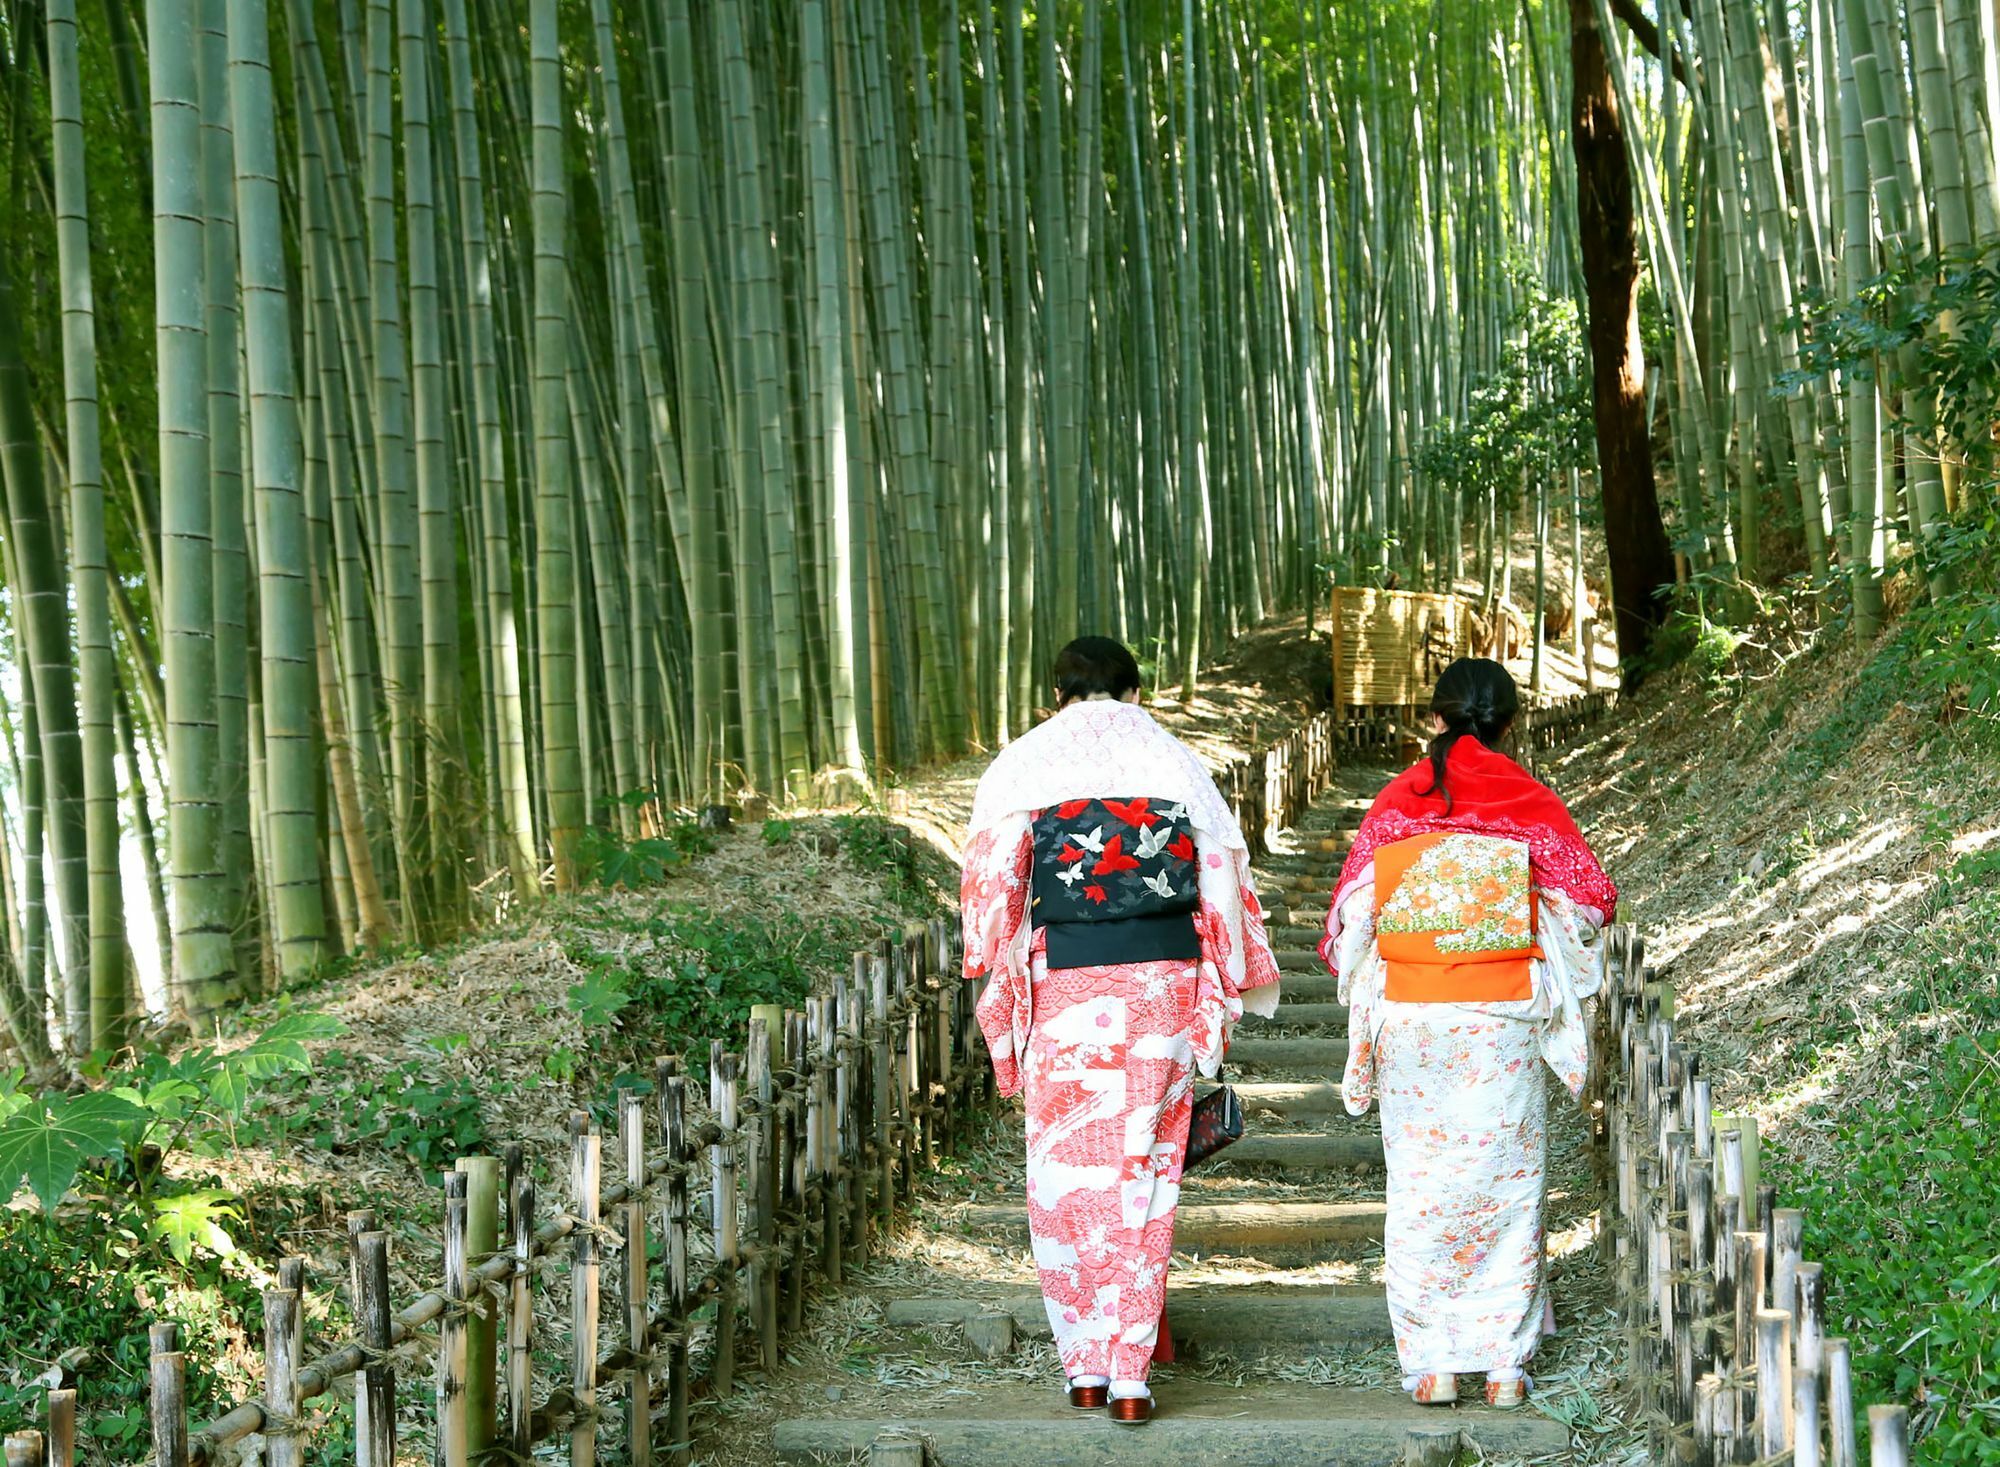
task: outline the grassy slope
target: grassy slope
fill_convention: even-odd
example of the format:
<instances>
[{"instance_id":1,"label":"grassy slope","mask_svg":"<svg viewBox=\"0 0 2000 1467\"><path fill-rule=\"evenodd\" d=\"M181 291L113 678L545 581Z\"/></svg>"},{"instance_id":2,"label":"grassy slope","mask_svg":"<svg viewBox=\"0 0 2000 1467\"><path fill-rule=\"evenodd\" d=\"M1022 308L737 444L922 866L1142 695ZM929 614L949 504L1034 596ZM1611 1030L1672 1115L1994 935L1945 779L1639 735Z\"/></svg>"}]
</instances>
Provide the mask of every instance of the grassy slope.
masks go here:
<instances>
[{"instance_id":1,"label":"grassy slope","mask_svg":"<svg viewBox=\"0 0 2000 1467\"><path fill-rule=\"evenodd\" d=\"M1827 1264L1833 1331L1852 1337L1860 1400L1906 1399L1926 1431L1926 1461L2000 1464L2000 1177L1989 1162L2000 1113L2000 1003L1994 995L2000 955L2000 730L1972 719L1947 726L1915 690L1905 639L1893 631L1868 654L1842 640L1780 659L1768 649L1744 648L1729 668L1705 679L1683 669L1650 685L1599 738L1548 771L1604 851L1647 938L1649 957L1673 981L1723 1108L1756 1113L1767 1138L1765 1173L1807 1217L1807 1254Z\"/></svg>"}]
</instances>

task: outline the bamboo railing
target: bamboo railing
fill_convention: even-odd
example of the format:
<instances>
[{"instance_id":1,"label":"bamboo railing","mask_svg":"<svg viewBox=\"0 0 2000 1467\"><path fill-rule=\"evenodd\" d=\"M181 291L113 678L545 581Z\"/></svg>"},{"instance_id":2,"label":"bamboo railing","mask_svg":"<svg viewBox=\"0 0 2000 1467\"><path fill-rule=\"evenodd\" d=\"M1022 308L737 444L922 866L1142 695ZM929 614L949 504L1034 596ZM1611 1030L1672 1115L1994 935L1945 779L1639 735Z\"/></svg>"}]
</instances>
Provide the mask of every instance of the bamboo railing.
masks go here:
<instances>
[{"instance_id":1,"label":"bamboo railing","mask_svg":"<svg viewBox=\"0 0 2000 1467\"><path fill-rule=\"evenodd\" d=\"M1629 1372L1654 1462L1705 1467L1752 1462L1764 1467L1853 1467L1858 1462L1848 1341L1825 1333L1825 1279L1820 1265L1803 1257L1804 1215L1778 1206L1774 1187L1760 1183L1755 1118L1717 1114L1699 1053L1676 1029L1673 990L1645 965L1642 939L1621 923L1608 932L1607 975L1592 1066L1609 1224L1600 1239L1612 1261L1625 1313ZM1873 1467L1906 1467L1911 1459L1907 1407L1875 1404L1867 1410Z\"/></svg>"},{"instance_id":2,"label":"bamboo railing","mask_svg":"<svg viewBox=\"0 0 2000 1467\"><path fill-rule=\"evenodd\" d=\"M303 1321L308 1276L304 1259L286 1258L264 1300L264 1393L191 1430L186 1415L185 1362L176 1325L151 1329L152 1463L159 1467L202 1467L258 1435L269 1467L320 1460L304 1405L336 1389L353 1391L358 1467L394 1467L399 1400L417 1392L435 1404L436 1461L459 1467L494 1452L527 1462L536 1443L566 1438L571 1464L595 1464L599 1422L622 1416L618 1456L639 1467L689 1458L689 1404L698 1375L718 1397L731 1393L739 1349L775 1369L815 1280L839 1283L845 1268L867 1259L874 1234L908 1198L916 1171L954 1143L970 1107L988 1099L990 1069L974 1046L973 990L957 978L957 926L942 917L854 956L852 977L808 999L803 1011L757 1010L738 1052L711 1045L706 1105L690 1098L691 1077L677 1057L658 1060L652 1094L619 1093L616 1133L606 1138L584 1111L571 1115L565 1194L553 1208L529 1177L520 1145L497 1157L466 1157L442 1178L442 1265L437 1285L396 1310L389 1291L391 1239L368 1210L349 1213L348 1289L359 1333L309 1359ZM50 1394L47 1430L9 1435L5 1467L70 1467L76 1454L75 1393ZM549 1277L563 1272L568 1280L567 1370L537 1398L537 1339L562 1326L543 1297ZM714 1304L706 1359L691 1349L696 1312ZM648 1236L661 1240L659 1277L648 1270Z\"/></svg>"}]
</instances>

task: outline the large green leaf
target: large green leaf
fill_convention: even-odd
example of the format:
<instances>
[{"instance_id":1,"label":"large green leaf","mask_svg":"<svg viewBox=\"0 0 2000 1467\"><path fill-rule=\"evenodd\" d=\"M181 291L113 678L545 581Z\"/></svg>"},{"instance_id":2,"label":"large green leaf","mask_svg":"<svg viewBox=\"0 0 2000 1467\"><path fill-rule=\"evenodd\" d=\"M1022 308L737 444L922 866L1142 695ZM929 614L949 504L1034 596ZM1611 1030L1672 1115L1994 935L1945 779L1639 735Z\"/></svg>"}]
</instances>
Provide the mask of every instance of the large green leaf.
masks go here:
<instances>
[{"instance_id":1,"label":"large green leaf","mask_svg":"<svg viewBox=\"0 0 2000 1467\"><path fill-rule=\"evenodd\" d=\"M271 1026L248 1046L218 1057L209 1080L209 1097L216 1110L227 1115L239 1115L247 1101L251 1082L289 1072L302 1072L311 1067L305 1046L309 1041L336 1037L344 1027L332 1016L312 1013L287 1016Z\"/></svg>"},{"instance_id":2,"label":"large green leaf","mask_svg":"<svg viewBox=\"0 0 2000 1467\"><path fill-rule=\"evenodd\" d=\"M148 1237L164 1242L177 1261L185 1266L198 1246L225 1257L235 1252L234 1241L222 1224L242 1220L235 1194L219 1189L207 1189L158 1199L153 1206L153 1217L148 1226Z\"/></svg>"},{"instance_id":3,"label":"large green leaf","mask_svg":"<svg viewBox=\"0 0 2000 1467\"><path fill-rule=\"evenodd\" d=\"M11 1199L24 1183L51 1213L86 1161L116 1154L123 1147L128 1129L146 1123L149 1113L123 1096L100 1092L77 1096L49 1095L0 1124L0 1195Z\"/></svg>"}]
</instances>

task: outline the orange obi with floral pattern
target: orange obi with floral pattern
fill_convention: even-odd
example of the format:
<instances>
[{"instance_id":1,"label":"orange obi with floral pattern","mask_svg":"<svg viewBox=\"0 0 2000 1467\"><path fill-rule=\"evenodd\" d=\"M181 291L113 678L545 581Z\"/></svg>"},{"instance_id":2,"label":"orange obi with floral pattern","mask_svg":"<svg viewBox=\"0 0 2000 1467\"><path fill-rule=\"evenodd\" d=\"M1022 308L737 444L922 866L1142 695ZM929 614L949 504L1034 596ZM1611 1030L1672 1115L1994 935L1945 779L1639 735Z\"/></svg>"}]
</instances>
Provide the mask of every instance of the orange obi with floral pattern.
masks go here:
<instances>
[{"instance_id":1,"label":"orange obi with floral pattern","mask_svg":"<svg viewBox=\"0 0 2000 1467\"><path fill-rule=\"evenodd\" d=\"M1536 910L1526 842L1450 830L1417 835L1378 848L1374 854L1376 938L1386 969L1384 997L1395 1002L1505 1002L1532 998L1531 959L1542 956L1534 941Z\"/></svg>"}]
</instances>

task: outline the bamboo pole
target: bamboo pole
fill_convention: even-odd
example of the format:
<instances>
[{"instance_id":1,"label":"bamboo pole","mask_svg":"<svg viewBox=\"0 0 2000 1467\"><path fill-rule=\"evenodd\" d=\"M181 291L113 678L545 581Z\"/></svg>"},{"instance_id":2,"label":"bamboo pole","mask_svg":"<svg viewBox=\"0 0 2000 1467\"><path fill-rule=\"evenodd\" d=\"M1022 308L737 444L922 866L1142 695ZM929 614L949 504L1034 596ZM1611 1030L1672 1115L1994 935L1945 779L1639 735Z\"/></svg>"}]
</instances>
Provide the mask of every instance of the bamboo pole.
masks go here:
<instances>
[{"instance_id":1,"label":"bamboo pole","mask_svg":"<svg viewBox=\"0 0 2000 1467\"><path fill-rule=\"evenodd\" d=\"M871 995L867 1033L870 1041L873 1075L874 1140L879 1173L877 1215L885 1227L893 1212L895 1196L895 1154L894 1051L889 1014L892 958L887 939L874 957L871 969Z\"/></svg>"},{"instance_id":2,"label":"bamboo pole","mask_svg":"<svg viewBox=\"0 0 2000 1467\"><path fill-rule=\"evenodd\" d=\"M366 1359L356 1389L356 1467L394 1467L396 1457L395 1369L389 1359L392 1337L389 1267L390 1245L389 1234L371 1229L356 1236L353 1255L354 1307Z\"/></svg>"},{"instance_id":3,"label":"bamboo pole","mask_svg":"<svg viewBox=\"0 0 2000 1467\"><path fill-rule=\"evenodd\" d=\"M750 1310L762 1364L767 1373L777 1370L779 1355L777 1300L778 1252L776 1205L774 1082L771 1059L771 1030L764 1018L751 1018L746 1049L748 1086L758 1106L749 1121L745 1149L749 1170L749 1217L752 1245L749 1273Z\"/></svg>"},{"instance_id":4,"label":"bamboo pole","mask_svg":"<svg viewBox=\"0 0 2000 1467\"><path fill-rule=\"evenodd\" d=\"M1791 1315L1783 1309L1760 1309L1755 1314L1757 1418L1759 1448L1764 1456L1776 1456L1791 1445L1791 1414L1793 1407L1791 1340Z\"/></svg>"},{"instance_id":5,"label":"bamboo pole","mask_svg":"<svg viewBox=\"0 0 2000 1467\"><path fill-rule=\"evenodd\" d=\"M301 1300L298 1291L284 1288L267 1289L263 1298L265 1333L265 1419L263 1427L266 1467L301 1467L306 1459L300 1423L298 1381Z\"/></svg>"},{"instance_id":6,"label":"bamboo pole","mask_svg":"<svg viewBox=\"0 0 2000 1467\"><path fill-rule=\"evenodd\" d=\"M810 1058L806 1015L797 1011L786 1012L786 1048L793 1080L787 1089L787 1178L793 1211L799 1220L788 1261L784 1325L789 1334L801 1327L807 1283L808 1257L819 1226L815 1210L811 1119L811 1079L806 1073Z\"/></svg>"},{"instance_id":7,"label":"bamboo pole","mask_svg":"<svg viewBox=\"0 0 2000 1467\"><path fill-rule=\"evenodd\" d=\"M155 1467L188 1467L189 1455L185 1391L185 1361L180 1351L178 1326L170 1323L152 1325L149 1330L150 1366L150 1411Z\"/></svg>"},{"instance_id":8,"label":"bamboo pole","mask_svg":"<svg viewBox=\"0 0 2000 1467\"><path fill-rule=\"evenodd\" d=\"M468 1364L467 1293L468 1178L463 1172L444 1173L443 1292L447 1303L440 1327L436 1372L436 1467L466 1467L469 1462L466 1373Z\"/></svg>"},{"instance_id":9,"label":"bamboo pole","mask_svg":"<svg viewBox=\"0 0 2000 1467\"><path fill-rule=\"evenodd\" d=\"M596 1460L596 1421L600 1271L598 1235L601 1199L601 1137L594 1132L588 1114L573 1111L569 1123L572 1145L570 1177L573 1209L578 1220L572 1255L572 1335L571 1386L574 1416L570 1432L570 1461L573 1467L592 1467Z\"/></svg>"},{"instance_id":10,"label":"bamboo pole","mask_svg":"<svg viewBox=\"0 0 2000 1467\"><path fill-rule=\"evenodd\" d=\"M1826 1385L1826 1401L1829 1430L1828 1467L1855 1467L1858 1461L1852 1395L1850 1353L1847 1338L1834 1336L1824 1342Z\"/></svg>"},{"instance_id":11,"label":"bamboo pole","mask_svg":"<svg viewBox=\"0 0 2000 1467\"><path fill-rule=\"evenodd\" d=\"M25 1430L7 1433L4 1442L4 1455L5 1467L44 1467L45 1460L43 1435L40 1431Z\"/></svg>"},{"instance_id":12,"label":"bamboo pole","mask_svg":"<svg viewBox=\"0 0 2000 1467\"><path fill-rule=\"evenodd\" d=\"M77 1392L72 1389L54 1389L49 1392L47 1399L47 1425L48 1429L47 1458L48 1467L76 1467L76 1440Z\"/></svg>"},{"instance_id":13,"label":"bamboo pole","mask_svg":"<svg viewBox=\"0 0 2000 1467\"><path fill-rule=\"evenodd\" d=\"M1868 1408L1871 1443L1871 1467L1908 1467L1910 1456L1908 1407L1898 1404L1877 1404Z\"/></svg>"},{"instance_id":14,"label":"bamboo pole","mask_svg":"<svg viewBox=\"0 0 2000 1467\"><path fill-rule=\"evenodd\" d=\"M738 1120L737 1083L737 1057L724 1051L720 1039L711 1041L711 1109L722 1133L711 1148L711 1194L717 1293L716 1337L710 1375L714 1392L718 1398L732 1394L736 1327L736 1269L739 1259L737 1206L738 1202L736 1135Z\"/></svg>"},{"instance_id":15,"label":"bamboo pole","mask_svg":"<svg viewBox=\"0 0 2000 1467\"><path fill-rule=\"evenodd\" d=\"M678 1073L678 1060L662 1059L656 1067L657 1092L660 1098L662 1140L668 1165L663 1212L665 1264L667 1270L668 1356L669 1387L668 1432L671 1440L670 1461L680 1464L688 1460L689 1412L689 1358L687 1333L689 1186L686 1168L691 1162L685 1128L685 1079Z\"/></svg>"},{"instance_id":16,"label":"bamboo pole","mask_svg":"<svg viewBox=\"0 0 2000 1467\"><path fill-rule=\"evenodd\" d=\"M632 1363L628 1387L627 1432L630 1467L651 1467L651 1347L648 1300L645 1184L647 1173L645 1150L645 1103L643 1097L626 1090L620 1100L620 1139L630 1200L623 1205L623 1245L626 1348Z\"/></svg>"},{"instance_id":17,"label":"bamboo pole","mask_svg":"<svg viewBox=\"0 0 2000 1467\"><path fill-rule=\"evenodd\" d=\"M497 1387L497 1333L495 1313L483 1297L466 1321L467 1366L465 1379L466 1449L475 1460L495 1442ZM469 1267L479 1267L499 1250L503 1164L499 1158L477 1156L458 1159L456 1169L466 1177L467 1218L466 1255Z\"/></svg>"},{"instance_id":18,"label":"bamboo pole","mask_svg":"<svg viewBox=\"0 0 2000 1467\"><path fill-rule=\"evenodd\" d=\"M531 1177L517 1174L509 1193L509 1216L513 1245L512 1269L508 1300L506 1346L507 1405L508 1413L507 1441L516 1460L530 1461L532 1451L532 1411L533 1263L535 1232L535 1187Z\"/></svg>"}]
</instances>

